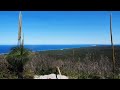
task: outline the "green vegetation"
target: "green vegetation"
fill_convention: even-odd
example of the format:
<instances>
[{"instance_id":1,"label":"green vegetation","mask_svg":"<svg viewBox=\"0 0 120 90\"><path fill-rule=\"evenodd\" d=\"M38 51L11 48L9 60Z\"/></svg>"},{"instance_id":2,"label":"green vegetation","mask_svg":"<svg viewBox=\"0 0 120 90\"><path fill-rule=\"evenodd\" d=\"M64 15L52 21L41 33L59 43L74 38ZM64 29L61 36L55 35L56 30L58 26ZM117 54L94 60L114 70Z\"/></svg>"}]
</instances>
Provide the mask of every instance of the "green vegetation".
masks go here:
<instances>
[{"instance_id":1,"label":"green vegetation","mask_svg":"<svg viewBox=\"0 0 120 90\"><path fill-rule=\"evenodd\" d=\"M32 53L29 50L25 49L23 51L23 55L21 58L20 53L20 48L17 47L12 49L10 53L7 55L0 55L0 62L3 64L0 64L0 66L2 69L0 71L0 78L17 78L17 74L16 73L22 72L23 78L28 78L26 79L33 78L34 74L41 75L53 73L59 73L57 72L56 71L56 66L60 67L61 72L64 76L65 75L69 76L70 79L107 79L112 78L113 74L112 69L113 69L112 64L112 50L111 46L95 46L97 47L78 48L74 49L74 56L73 53L73 49L55 50L48 51L44 51ZM116 70L115 74L115 78L120 78L120 74L119 76L120 70L120 46L115 46L115 54L116 66L115 70ZM20 69L18 68L22 68L22 70ZM19 59L22 58L22 60ZM18 61L20 62L17 62Z\"/></svg>"},{"instance_id":2,"label":"green vegetation","mask_svg":"<svg viewBox=\"0 0 120 90\"><path fill-rule=\"evenodd\" d=\"M23 78L23 74L22 76L24 70L24 66L30 59L30 51L24 48L17 46L19 47L13 47L10 52L6 57L7 63L8 61L8 67L9 71L13 72L14 73L19 77L17 78Z\"/></svg>"},{"instance_id":3,"label":"green vegetation","mask_svg":"<svg viewBox=\"0 0 120 90\"><path fill-rule=\"evenodd\" d=\"M40 55L45 62L45 60L48 62L45 64L50 63L52 63L48 65L55 66L57 66L56 65L60 67L63 74L64 74L71 77L72 78L82 78L83 76L87 78L87 77L90 78L112 78L113 73L112 70L112 50L111 46L98 46L94 47L80 48L74 49L74 57L73 54L73 49L56 50L54 51L43 51L38 53L38 55ZM120 64L119 65L120 56L119 58L120 52L120 46L115 46L115 50L116 64L116 69L115 67L116 73L115 71L116 78L119 74L119 70ZM44 57L45 59L43 59ZM49 59L51 60L48 60ZM39 69L40 71L40 68Z\"/></svg>"}]
</instances>

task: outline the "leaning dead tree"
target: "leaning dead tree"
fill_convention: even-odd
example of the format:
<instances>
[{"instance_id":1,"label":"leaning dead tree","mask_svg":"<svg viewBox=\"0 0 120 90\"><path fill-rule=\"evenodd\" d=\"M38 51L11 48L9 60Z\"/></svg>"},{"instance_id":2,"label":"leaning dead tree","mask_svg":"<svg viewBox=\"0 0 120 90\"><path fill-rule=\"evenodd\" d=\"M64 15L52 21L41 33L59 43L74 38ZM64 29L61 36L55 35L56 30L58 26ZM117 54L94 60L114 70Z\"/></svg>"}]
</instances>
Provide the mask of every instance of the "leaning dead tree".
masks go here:
<instances>
[{"instance_id":1,"label":"leaning dead tree","mask_svg":"<svg viewBox=\"0 0 120 90\"><path fill-rule=\"evenodd\" d=\"M61 72L58 66L57 65L57 69L60 75L61 75Z\"/></svg>"}]
</instances>

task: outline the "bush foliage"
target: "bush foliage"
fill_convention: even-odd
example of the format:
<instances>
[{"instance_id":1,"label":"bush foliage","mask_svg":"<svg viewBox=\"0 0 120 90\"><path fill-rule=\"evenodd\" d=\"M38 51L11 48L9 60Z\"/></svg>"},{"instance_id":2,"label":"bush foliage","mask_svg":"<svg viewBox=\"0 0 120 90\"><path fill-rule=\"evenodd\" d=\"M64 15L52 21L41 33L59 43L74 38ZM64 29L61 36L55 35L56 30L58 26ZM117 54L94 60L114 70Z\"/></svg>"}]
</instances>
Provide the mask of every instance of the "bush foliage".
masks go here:
<instances>
[{"instance_id":1,"label":"bush foliage","mask_svg":"<svg viewBox=\"0 0 120 90\"><path fill-rule=\"evenodd\" d=\"M13 47L10 52L6 57L6 59L9 65L8 69L13 72L17 74L15 75L18 75L19 78L19 75L22 76L21 74L22 74L24 69L24 65L30 60L30 50L20 47L16 46L18 47Z\"/></svg>"}]
</instances>

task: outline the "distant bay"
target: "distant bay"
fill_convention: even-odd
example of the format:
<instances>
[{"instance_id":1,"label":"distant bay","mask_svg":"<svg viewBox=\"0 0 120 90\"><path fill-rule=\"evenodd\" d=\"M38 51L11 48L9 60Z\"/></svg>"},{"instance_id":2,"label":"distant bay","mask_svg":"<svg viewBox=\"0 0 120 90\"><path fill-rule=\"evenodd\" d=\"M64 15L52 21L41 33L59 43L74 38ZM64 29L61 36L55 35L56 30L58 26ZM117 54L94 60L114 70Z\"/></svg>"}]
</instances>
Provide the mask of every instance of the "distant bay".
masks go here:
<instances>
[{"instance_id":1,"label":"distant bay","mask_svg":"<svg viewBox=\"0 0 120 90\"><path fill-rule=\"evenodd\" d=\"M97 46L94 44L82 44L78 45L24 45L24 47L29 49L33 51L33 52L40 51L53 50L59 50L66 49L77 48L86 47ZM0 45L0 54L2 54L9 53L11 48L17 46L15 45Z\"/></svg>"}]
</instances>

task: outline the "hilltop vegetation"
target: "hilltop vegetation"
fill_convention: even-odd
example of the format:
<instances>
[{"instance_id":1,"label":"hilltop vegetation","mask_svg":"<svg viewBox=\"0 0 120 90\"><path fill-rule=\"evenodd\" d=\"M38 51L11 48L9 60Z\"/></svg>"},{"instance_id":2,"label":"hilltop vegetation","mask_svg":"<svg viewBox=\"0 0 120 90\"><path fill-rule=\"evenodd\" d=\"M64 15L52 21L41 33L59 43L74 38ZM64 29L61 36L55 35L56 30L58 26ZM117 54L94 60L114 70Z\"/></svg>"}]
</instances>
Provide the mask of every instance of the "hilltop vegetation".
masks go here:
<instances>
[{"instance_id":1,"label":"hilltop vegetation","mask_svg":"<svg viewBox=\"0 0 120 90\"><path fill-rule=\"evenodd\" d=\"M112 78L113 73L112 72L112 50L111 46L97 46L95 47L80 48L72 49L56 50L44 51L32 53L32 57L29 56L31 60L30 60L24 65L24 69L23 74L24 78L33 78L31 77L37 74L37 75L41 75L53 73L59 73L57 72L56 71L56 66L60 67L61 73L68 76L69 78L74 79L86 79L91 78L95 79L104 78ZM16 74L11 72L8 68L8 63L5 57L7 55L0 55L0 68L3 68L1 69L0 70L0 78L17 78ZM115 51L116 67L115 78L119 78L120 68L120 46L115 46Z\"/></svg>"}]
</instances>

